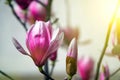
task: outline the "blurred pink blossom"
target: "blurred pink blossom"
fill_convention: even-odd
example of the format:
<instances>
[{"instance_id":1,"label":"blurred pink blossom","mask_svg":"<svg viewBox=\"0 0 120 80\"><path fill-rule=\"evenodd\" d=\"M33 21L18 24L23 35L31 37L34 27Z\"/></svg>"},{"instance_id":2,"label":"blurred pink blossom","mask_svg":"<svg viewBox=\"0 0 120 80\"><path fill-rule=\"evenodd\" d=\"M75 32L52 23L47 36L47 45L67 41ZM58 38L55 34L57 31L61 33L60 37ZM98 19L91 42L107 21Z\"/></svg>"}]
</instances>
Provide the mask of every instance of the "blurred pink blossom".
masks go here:
<instances>
[{"instance_id":1,"label":"blurred pink blossom","mask_svg":"<svg viewBox=\"0 0 120 80\"><path fill-rule=\"evenodd\" d=\"M35 23L36 20L40 21L38 20L45 21L46 20L47 12L45 8L46 7L44 7L37 2L36 1L32 1L29 5L27 10L23 10L22 8L17 5L14 6L15 11L18 16L18 18L19 16L21 20L25 21L26 20L30 25ZM41 2L43 2L46 6L48 4L48 0L43 0L45 1L41 0Z\"/></svg>"},{"instance_id":2,"label":"blurred pink blossom","mask_svg":"<svg viewBox=\"0 0 120 80\"><path fill-rule=\"evenodd\" d=\"M68 45L69 45L71 40L74 38L76 38L78 40L80 34L79 29L80 28L75 27L77 28L67 27L65 28L61 28L61 29L64 33L64 37L65 35L64 39L64 43Z\"/></svg>"},{"instance_id":3,"label":"blurred pink blossom","mask_svg":"<svg viewBox=\"0 0 120 80\"><path fill-rule=\"evenodd\" d=\"M44 7L37 2L35 1L31 2L31 3L28 8L28 19L31 25L32 24L37 20L40 20L45 21L47 15L47 11L46 11L45 7ZM43 2L48 1L46 0Z\"/></svg>"},{"instance_id":4,"label":"blurred pink blossom","mask_svg":"<svg viewBox=\"0 0 120 80\"><path fill-rule=\"evenodd\" d=\"M103 68L102 72L100 74L100 80L108 80L109 78L109 76L110 74L108 65L104 65Z\"/></svg>"},{"instance_id":5,"label":"blurred pink blossom","mask_svg":"<svg viewBox=\"0 0 120 80\"><path fill-rule=\"evenodd\" d=\"M15 2L19 5L21 9L27 9L29 5L33 0L15 0Z\"/></svg>"},{"instance_id":6,"label":"blurred pink blossom","mask_svg":"<svg viewBox=\"0 0 120 80\"><path fill-rule=\"evenodd\" d=\"M90 80L92 72L93 72L94 64L94 62L92 58L88 57L81 57L78 62L78 71L80 76L82 80Z\"/></svg>"}]
</instances>

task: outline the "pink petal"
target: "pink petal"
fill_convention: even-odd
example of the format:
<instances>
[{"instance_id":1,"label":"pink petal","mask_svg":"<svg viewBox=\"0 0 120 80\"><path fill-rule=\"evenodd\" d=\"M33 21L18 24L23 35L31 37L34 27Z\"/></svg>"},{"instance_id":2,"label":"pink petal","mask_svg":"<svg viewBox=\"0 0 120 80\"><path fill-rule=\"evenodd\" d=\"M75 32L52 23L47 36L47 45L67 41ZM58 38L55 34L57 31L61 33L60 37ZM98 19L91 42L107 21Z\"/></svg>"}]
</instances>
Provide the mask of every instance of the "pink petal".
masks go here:
<instances>
[{"instance_id":1,"label":"pink petal","mask_svg":"<svg viewBox=\"0 0 120 80\"><path fill-rule=\"evenodd\" d=\"M77 50L78 52L77 47L77 40L74 38L73 38L70 44L68 49L67 56L73 57L73 58L77 59L77 52L78 54Z\"/></svg>"},{"instance_id":2,"label":"pink petal","mask_svg":"<svg viewBox=\"0 0 120 80\"><path fill-rule=\"evenodd\" d=\"M12 39L14 45L18 51L25 55L29 55L23 48L15 38Z\"/></svg>"},{"instance_id":3,"label":"pink petal","mask_svg":"<svg viewBox=\"0 0 120 80\"><path fill-rule=\"evenodd\" d=\"M47 53L51 53L50 54L54 52L58 49L61 44L63 40L64 36L63 32L59 32L61 31L59 29L55 31L56 33L53 33L53 34L52 38L53 37L50 43L50 45L48 49ZM55 37L54 34L55 34L56 34Z\"/></svg>"},{"instance_id":4,"label":"pink petal","mask_svg":"<svg viewBox=\"0 0 120 80\"><path fill-rule=\"evenodd\" d=\"M28 31L26 37L26 45L28 49L30 52L31 54L32 52L30 44L32 43L29 43L33 41L31 41L32 35L32 33L31 35L34 25L32 25Z\"/></svg>"},{"instance_id":5,"label":"pink petal","mask_svg":"<svg viewBox=\"0 0 120 80\"><path fill-rule=\"evenodd\" d=\"M53 38L52 37L52 26L50 25L52 25L50 21L46 22L45 24L47 27L47 32L49 36L49 39Z\"/></svg>"},{"instance_id":6,"label":"pink petal","mask_svg":"<svg viewBox=\"0 0 120 80\"><path fill-rule=\"evenodd\" d=\"M57 33L56 37L52 40L48 49L46 53L44 54L46 54L43 58L41 62L42 62L46 61L49 56L58 49L63 40L64 35L63 32L59 32L59 29L56 31Z\"/></svg>"},{"instance_id":7,"label":"pink petal","mask_svg":"<svg viewBox=\"0 0 120 80\"><path fill-rule=\"evenodd\" d=\"M103 72L101 72L100 75L100 80L105 80L105 76Z\"/></svg>"}]
</instances>

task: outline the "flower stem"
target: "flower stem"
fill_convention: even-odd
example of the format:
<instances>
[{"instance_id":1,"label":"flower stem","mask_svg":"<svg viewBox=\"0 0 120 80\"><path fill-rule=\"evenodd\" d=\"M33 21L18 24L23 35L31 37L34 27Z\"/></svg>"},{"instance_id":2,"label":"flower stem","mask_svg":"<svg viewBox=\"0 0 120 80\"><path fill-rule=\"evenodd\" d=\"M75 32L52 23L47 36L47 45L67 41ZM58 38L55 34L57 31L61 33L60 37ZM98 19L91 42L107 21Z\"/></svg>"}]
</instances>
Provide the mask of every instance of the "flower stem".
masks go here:
<instances>
[{"instance_id":1,"label":"flower stem","mask_svg":"<svg viewBox=\"0 0 120 80\"><path fill-rule=\"evenodd\" d=\"M116 16L116 14L118 10L120 4L120 0L119 0L115 10L112 17L110 22L108 26L108 31L107 32L106 39L102 52L98 62L97 67L96 73L95 80L98 80L99 74L99 72L101 64L102 61L107 47L110 35L110 34L112 27L113 24Z\"/></svg>"},{"instance_id":2,"label":"flower stem","mask_svg":"<svg viewBox=\"0 0 120 80\"><path fill-rule=\"evenodd\" d=\"M45 64L44 69L47 75L48 74L49 76L49 70L48 63L48 59ZM48 79L45 75L44 79L45 77L45 80L49 80Z\"/></svg>"},{"instance_id":3,"label":"flower stem","mask_svg":"<svg viewBox=\"0 0 120 80\"><path fill-rule=\"evenodd\" d=\"M48 4L46 8L47 12L46 22L47 21L51 19L51 13L52 1L54 0L48 0Z\"/></svg>"},{"instance_id":4,"label":"flower stem","mask_svg":"<svg viewBox=\"0 0 120 80\"><path fill-rule=\"evenodd\" d=\"M43 71L42 67L39 67L39 71L49 79L47 80L55 80L51 78L48 74Z\"/></svg>"},{"instance_id":5,"label":"flower stem","mask_svg":"<svg viewBox=\"0 0 120 80\"><path fill-rule=\"evenodd\" d=\"M24 20L25 18L24 22L24 26L26 26L28 13L27 14L27 9L25 12ZM27 30L26 29L26 31L27 31Z\"/></svg>"},{"instance_id":6,"label":"flower stem","mask_svg":"<svg viewBox=\"0 0 120 80\"><path fill-rule=\"evenodd\" d=\"M52 75L55 65L56 61L53 61L52 64L52 68L50 73L50 77Z\"/></svg>"},{"instance_id":7,"label":"flower stem","mask_svg":"<svg viewBox=\"0 0 120 80\"><path fill-rule=\"evenodd\" d=\"M68 76L67 80L71 80L73 78L70 76Z\"/></svg>"},{"instance_id":8,"label":"flower stem","mask_svg":"<svg viewBox=\"0 0 120 80\"><path fill-rule=\"evenodd\" d=\"M0 70L0 73L11 80L15 80L7 74Z\"/></svg>"},{"instance_id":9,"label":"flower stem","mask_svg":"<svg viewBox=\"0 0 120 80\"><path fill-rule=\"evenodd\" d=\"M25 22L24 24L19 17L19 15L18 17L14 9L12 3L11 5L11 1L8 0L8 4L10 7L12 11L12 12L17 19L22 25L26 32L27 31L27 27Z\"/></svg>"}]
</instances>

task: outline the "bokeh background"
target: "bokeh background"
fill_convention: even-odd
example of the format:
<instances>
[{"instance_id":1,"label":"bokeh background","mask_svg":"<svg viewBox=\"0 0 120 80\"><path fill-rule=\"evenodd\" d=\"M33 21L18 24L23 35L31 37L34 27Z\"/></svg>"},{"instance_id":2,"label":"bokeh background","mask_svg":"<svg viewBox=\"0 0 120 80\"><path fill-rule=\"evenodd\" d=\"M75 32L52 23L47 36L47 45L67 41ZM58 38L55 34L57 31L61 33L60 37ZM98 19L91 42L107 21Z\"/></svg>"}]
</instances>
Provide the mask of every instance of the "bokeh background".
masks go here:
<instances>
[{"instance_id":1,"label":"bokeh background","mask_svg":"<svg viewBox=\"0 0 120 80\"><path fill-rule=\"evenodd\" d=\"M89 44L85 45L80 45L79 43L78 54L79 52L79 57L84 56L91 56L95 61L95 66L97 62L101 53L105 40L106 33L108 26L110 20L113 12L115 8L117 1L118 0L69 0L70 8L70 25L73 27L79 27L80 31L80 39L79 39L81 42L88 39L91 41ZM12 37L15 37L26 49L25 42L25 32L21 25L16 19L12 13L11 10L8 5L5 4L5 0L0 0L0 70L1 70L9 74L14 78L17 80L22 80L26 78L26 79L33 80L42 80L41 77L43 77L39 72L37 68L34 64L31 58L28 57L20 54L15 48L12 42ZM66 49L64 48L60 48L58 54L58 58L53 75L53 78L54 76L56 80L62 80L67 75L65 71L65 67ZM59 19L59 22L62 27L66 27L67 26L66 21L66 5L64 0L53 0L53 5L52 7L55 14ZM103 62L103 63L107 63L109 66L111 73L115 70L120 66L120 63L118 59L114 57L109 57L105 56ZM111 79L117 78L115 79L118 80L120 79L119 72L118 75ZM6 80L8 79L4 78L0 73L0 80Z\"/></svg>"}]
</instances>

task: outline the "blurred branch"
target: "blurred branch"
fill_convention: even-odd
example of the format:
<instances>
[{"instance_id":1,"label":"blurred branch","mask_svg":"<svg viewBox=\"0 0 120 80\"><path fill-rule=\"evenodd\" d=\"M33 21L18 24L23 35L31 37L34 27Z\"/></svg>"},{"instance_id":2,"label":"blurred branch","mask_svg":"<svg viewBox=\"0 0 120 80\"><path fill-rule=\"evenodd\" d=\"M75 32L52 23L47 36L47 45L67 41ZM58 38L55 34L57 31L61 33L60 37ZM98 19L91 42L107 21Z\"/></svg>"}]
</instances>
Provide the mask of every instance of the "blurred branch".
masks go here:
<instances>
[{"instance_id":1,"label":"blurred branch","mask_svg":"<svg viewBox=\"0 0 120 80\"><path fill-rule=\"evenodd\" d=\"M92 41L89 39L87 39L83 41L78 41L78 44L83 45L87 45L91 43Z\"/></svg>"},{"instance_id":2,"label":"blurred branch","mask_svg":"<svg viewBox=\"0 0 120 80\"><path fill-rule=\"evenodd\" d=\"M0 70L0 73L11 80L15 80L7 74Z\"/></svg>"},{"instance_id":3,"label":"blurred branch","mask_svg":"<svg viewBox=\"0 0 120 80\"><path fill-rule=\"evenodd\" d=\"M118 69L109 76L107 77L112 77L117 73L120 71L120 66Z\"/></svg>"},{"instance_id":4,"label":"blurred branch","mask_svg":"<svg viewBox=\"0 0 120 80\"><path fill-rule=\"evenodd\" d=\"M58 22L59 19L57 17L52 23L52 25Z\"/></svg>"},{"instance_id":5,"label":"blurred branch","mask_svg":"<svg viewBox=\"0 0 120 80\"><path fill-rule=\"evenodd\" d=\"M52 64L52 68L50 73L50 77L52 75L55 65L56 61L53 61Z\"/></svg>"},{"instance_id":6,"label":"blurred branch","mask_svg":"<svg viewBox=\"0 0 120 80\"><path fill-rule=\"evenodd\" d=\"M17 15L14 9L12 3L11 5L11 1L8 0L8 4L10 7L12 11L12 12L17 19L22 25L25 30L26 31L27 31L27 27L25 22L24 24L19 17Z\"/></svg>"}]
</instances>

